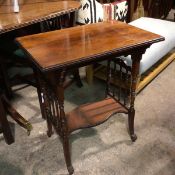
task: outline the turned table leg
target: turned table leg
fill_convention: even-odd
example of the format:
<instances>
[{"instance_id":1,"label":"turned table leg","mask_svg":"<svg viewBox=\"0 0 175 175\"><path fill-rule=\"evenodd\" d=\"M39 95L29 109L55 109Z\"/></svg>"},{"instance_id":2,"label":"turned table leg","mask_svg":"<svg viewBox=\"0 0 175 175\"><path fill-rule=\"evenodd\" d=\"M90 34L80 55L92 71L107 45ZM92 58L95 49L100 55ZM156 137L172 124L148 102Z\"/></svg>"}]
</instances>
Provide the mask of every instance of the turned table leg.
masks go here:
<instances>
[{"instance_id":1,"label":"turned table leg","mask_svg":"<svg viewBox=\"0 0 175 175\"><path fill-rule=\"evenodd\" d=\"M60 74L59 79L59 81L54 81L58 84L55 84L56 90L56 94L58 98L59 107L60 115L60 120L61 126L60 133L58 133L61 137L63 144L64 154L67 167L69 174L73 174L74 170L71 162L70 147L69 142L69 138L68 127L66 118L64 110L64 82L66 74L67 73L63 70ZM57 80L58 79L56 75L55 80Z\"/></svg>"},{"instance_id":2,"label":"turned table leg","mask_svg":"<svg viewBox=\"0 0 175 175\"><path fill-rule=\"evenodd\" d=\"M133 142L136 141L137 137L134 131L134 125L135 109L134 105L136 94L137 82L139 78L139 74L140 62L143 53L142 52L140 53L135 53L131 55L132 61L131 79L130 98L130 107L128 113L128 118L129 132L131 139Z\"/></svg>"},{"instance_id":3,"label":"turned table leg","mask_svg":"<svg viewBox=\"0 0 175 175\"><path fill-rule=\"evenodd\" d=\"M74 170L71 162L71 158L69 140L69 134L67 121L64 109L64 84L66 73L67 72L63 70L63 71L56 72L58 71L48 73L45 77L45 85L43 93L44 93L44 107L46 112L46 116L48 129L48 135L49 137L52 133L52 126L53 126L55 130L60 137L63 145L64 155L67 167L69 174L73 174Z\"/></svg>"},{"instance_id":4,"label":"turned table leg","mask_svg":"<svg viewBox=\"0 0 175 175\"><path fill-rule=\"evenodd\" d=\"M52 128L51 118L51 114L49 106L49 99L48 95L49 93L49 89L48 85L45 84L47 84L44 79L44 78L40 72L35 70L35 74L37 82L37 88L38 98L40 106L40 107L42 118L47 120L47 130L48 128L47 133L48 137L51 137L52 133L53 133Z\"/></svg>"},{"instance_id":5,"label":"turned table leg","mask_svg":"<svg viewBox=\"0 0 175 175\"><path fill-rule=\"evenodd\" d=\"M37 71L34 69L35 77L36 77L37 89L38 98L40 106L41 114L43 119L46 119L47 118L46 113L45 106L44 102L45 104L44 95L44 91L43 93L44 89L44 84L42 78L41 73Z\"/></svg>"}]
</instances>

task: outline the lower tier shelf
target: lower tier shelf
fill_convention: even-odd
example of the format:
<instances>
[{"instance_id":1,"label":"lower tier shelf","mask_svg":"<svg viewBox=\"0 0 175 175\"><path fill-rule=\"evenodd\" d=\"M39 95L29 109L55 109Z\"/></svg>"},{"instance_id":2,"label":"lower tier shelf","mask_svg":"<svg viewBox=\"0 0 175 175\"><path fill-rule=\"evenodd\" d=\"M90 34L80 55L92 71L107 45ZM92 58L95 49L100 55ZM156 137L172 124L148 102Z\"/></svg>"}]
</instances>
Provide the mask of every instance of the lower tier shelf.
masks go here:
<instances>
[{"instance_id":1,"label":"lower tier shelf","mask_svg":"<svg viewBox=\"0 0 175 175\"><path fill-rule=\"evenodd\" d=\"M128 110L121 105L122 104L117 103L114 99L110 98L107 98L101 101L89 104L82 105L78 107L66 115L67 120L68 124L69 133L70 133L78 129L86 128L95 126L100 124L104 122L110 118L113 114L118 113L128 113Z\"/></svg>"}]
</instances>

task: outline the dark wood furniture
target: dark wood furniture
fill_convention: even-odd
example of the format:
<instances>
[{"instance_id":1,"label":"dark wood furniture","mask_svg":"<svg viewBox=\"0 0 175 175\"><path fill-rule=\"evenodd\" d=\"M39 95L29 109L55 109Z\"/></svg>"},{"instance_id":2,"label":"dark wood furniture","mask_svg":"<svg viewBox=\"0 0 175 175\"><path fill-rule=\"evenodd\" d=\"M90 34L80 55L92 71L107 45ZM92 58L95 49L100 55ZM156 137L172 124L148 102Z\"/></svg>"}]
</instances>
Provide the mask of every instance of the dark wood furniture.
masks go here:
<instances>
[{"instance_id":1,"label":"dark wood furniture","mask_svg":"<svg viewBox=\"0 0 175 175\"><path fill-rule=\"evenodd\" d=\"M5 81L6 81L4 74L2 73L6 72L2 70L4 70L4 66L0 63L0 96L1 106L0 109L1 120L0 121L3 133L4 133L4 137L7 138L6 141L8 143L12 143L12 135L9 127L8 124L6 117L6 113L7 113L21 126L27 130L29 136L31 129L32 131L32 125L16 111L14 107L13 108L9 101L6 97L5 92L3 90L4 88L2 87L6 85Z\"/></svg>"},{"instance_id":2,"label":"dark wood furniture","mask_svg":"<svg viewBox=\"0 0 175 175\"><path fill-rule=\"evenodd\" d=\"M7 119L6 112L4 105L5 105L3 99L4 101L4 96L1 92L0 94L0 134L1 132L4 136L5 140L7 144L11 144L15 141L14 140L9 124Z\"/></svg>"},{"instance_id":3,"label":"dark wood furniture","mask_svg":"<svg viewBox=\"0 0 175 175\"><path fill-rule=\"evenodd\" d=\"M45 21L49 19L53 19L55 17L65 14L74 13L78 8L80 4L76 1L58 1L50 0L52 1L46 0L35 0L26 0L28 1L19 0L20 8L20 9L19 13L14 13L13 11L13 7L12 3L10 4L1 4L0 9L0 34L8 32L13 30L20 29L23 27L38 23L38 22Z\"/></svg>"},{"instance_id":4,"label":"dark wood furniture","mask_svg":"<svg viewBox=\"0 0 175 175\"><path fill-rule=\"evenodd\" d=\"M3 93L1 93L0 96L0 133L2 132L4 136L5 140L7 144L10 144L14 142L13 134L12 133L8 122L7 117L6 115L8 114L21 126L26 129L27 129L28 135L29 135L32 128L31 124L20 115L10 103L9 101Z\"/></svg>"},{"instance_id":5,"label":"dark wood furniture","mask_svg":"<svg viewBox=\"0 0 175 175\"><path fill-rule=\"evenodd\" d=\"M136 85L138 76L140 61L145 50L152 44L164 40L164 38L160 36L117 21L111 21L107 22L92 24L61 30L17 38L18 45L24 50L35 67L37 79L43 89L43 105L45 113L47 117L48 129L48 136L51 136L52 132L52 125L62 140L64 152L67 168L70 174L73 174L69 145L69 136L74 130L95 126L102 123L114 114L119 113L123 113L128 114L129 132L132 141L136 140L136 136L134 130L134 124L135 108L134 106ZM122 55L132 55L132 60L131 77L131 85L130 92L123 98L117 97L117 93L115 91L115 87L111 89L111 71L110 66L108 66L108 78L106 88L106 97L104 100L90 104L85 104L66 114L64 110L64 82L67 71L74 68L90 64L99 61L107 60L110 65L111 58Z\"/></svg>"},{"instance_id":6,"label":"dark wood furniture","mask_svg":"<svg viewBox=\"0 0 175 175\"><path fill-rule=\"evenodd\" d=\"M5 1L1 2L0 9L0 41L5 42L6 47L11 47L8 45L14 45L13 42L14 38L18 36L23 36L25 35L37 33L45 31L57 29L61 26L63 26L65 21L64 22L61 18L66 18L67 21L69 21L69 24L64 24L67 25L72 26L74 22L74 18L75 12L78 8L80 4L76 1L64 1L50 0L52 1L46 0L26 0L28 1L19 0L20 12L18 13L14 13L13 10L13 2L11 1ZM11 97L12 95L11 87L10 82L7 76L5 78L7 95ZM0 46L0 57L4 57L4 52ZM7 58L12 56L9 54L5 53ZM4 75L7 75L7 72L4 72ZM42 27L40 27L40 23L42 23ZM63 24L59 25L60 21ZM62 17L58 19L59 18L57 17ZM12 48L15 49L17 48ZM2 59L5 60L4 58Z\"/></svg>"},{"instance_id":7,"label":"dark wood furniture","mask_svg":"<svg viewBox=\"0 0 175 175\"><path fill-rule=\"evenodd\" d=\"M148 16L150 16L154 18L159 18L166 19L169 13L173 6L173 0L143 0L143 3L145 11L149 12L148 13Z\"/></svg>"},{"instance_id":8,"label":"dark wood furniture","mask_svg":"<svg viewBox=\"0 0 175 175\"><path fill-rule=\"evenodd\" d=\"M174 3L173 0L142 0L144 8L145 14L145 16L148 16L154 18L159 18L166 19L166 18L168 15L170 11L173 7ZM132 13L137 9L138 3L141 0L128 0L130 1L132 5L131 9L131 13ZM132 14L131 15L132 17Z\"/></svg>"},{"instance_id":9,"label":"dark wood furniture","mask_svg":"<svg viewBox=\"0 0 175 175\"><path fill-rule=\"evenodd\" d=\"M20 9L19 13L13 13L13 1L5 1L1 2L0 7L0 41L2 40L6 42L8 48L8 44L13 43L14 38L18 36L22 36L34 33L38 33L40 32L58 29L62 27L73 26L75 22L74 20L75 12L78 8L80 4L76 1L72 1L40 0L26 0L28 1L19 0ZM7 96L12 96L11 84L8 75L7 71L5 68L5 61L9 59L13 59L12 55L0 48L0 67L1 69L5 92ZM26 121L23 117L17 118L20 115L16 115L13 117L20 125L23 121L23 125L29 132L31 128L31 125L26 125ZM42 96L38 99L41 101ZM77 73L75 70L75 74L77 77ZM40 31L40 24L42 28ZM38 28L39 25L39 30ZM20 60L23 61L25 60Z\"/></svg>"}]
</instances>

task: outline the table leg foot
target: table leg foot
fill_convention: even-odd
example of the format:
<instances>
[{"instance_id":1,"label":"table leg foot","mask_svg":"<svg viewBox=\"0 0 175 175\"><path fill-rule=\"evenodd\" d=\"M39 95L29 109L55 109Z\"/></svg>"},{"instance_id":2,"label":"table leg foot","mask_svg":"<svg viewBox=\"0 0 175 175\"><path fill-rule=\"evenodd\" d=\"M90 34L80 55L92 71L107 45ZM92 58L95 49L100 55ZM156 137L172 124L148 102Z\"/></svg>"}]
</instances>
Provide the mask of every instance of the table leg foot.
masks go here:
<instances>
[{"instance_id":1,"label":"table leg foot","mask_svg":"<svg viewBox=\"0 0 175 175\"><path fill-rule=\"evenodd\" d=\"M135 142L137 139L137 137L134 131L134 124L135 110L134 109L130 109L129 112L128 117L129 131L129 132L132 142Z\"/></svg>"},{"instance_id":2,"label":"table leg foot","mask_svg":"<svg viewBox=\"0 0 175 175\"><path fill-rule=\"evenodd\" d=\"M130 135L132 142L135 142L137 139L137 135L135 134L131 134L133 135Z\"/></svg>"},{"instance_id":3,"label":"table leg foot","mask_svg":"<svg viewBox=\"0 0 175 175\"><path fill-rule=\"evenodd\" d=\"M50 137L52 136L53 132L53 131L48 130L47 132L47 136Z\"/></svg>"},{"instance_id":4,"label":"table leg foot","mask_svg":"<svg viewBox=\"0 0 175 175\"><path fill-rule=\"evenodd\" d=\"M73 166L69 166L71 167L67 167L69 174L70 175L72 175L74 172Z\"/></svg>"},{"instance_id":5,"label":"table leg foot","mask_svg":"<svg viewBox=\"0 0 175 175\"><path fill-rule=\"evenodd\" d=\"M62 139L63 143L64 155L66 163L67 169L70 175L73 174L74 170L71 162L71 158L69 144L69 138L67 137L68 138L65 137L63 138Z\"/></svg>"},{"instance_id":6,"label":"table leg foot","mask_svg":"<svg viewBox=\"0 0 175 175\"><path fill-rule=\"evenodd\" d=\"M31 131L33 128L31 124L32 123L26 122L28 123L24 123L24 124L25 125L21 126L27 130L28 137L30 135Z\"/></svg>"},{"instance_id":7,"label":"table leg foot","mask_svg":"<svg viewBox=\"0 0 175 175\"><path fill-rule=\"evenodd\" d=\"M2 127L1 130L0 134L2 131L5 140L8 145L12 144L13 142L14 144L14 140L15 141L11 131L11 128L10 128L8 120L5 118L4 119L4 121L1 121L3 126L0 127ZM3 116L5 117L7 116Z\"/></svg>"},{"instance_id":8,"label":"table leg foot","mask_svg":"<svg viewBox=\"0 0 175 175\"><path fill-rule=\"evenodd\" d=\"M9 145L13 143L14 143L14 138L11 133L9 134L5 133L7 134L4 134L4 137L7 144Z\"/></svg>"}]
</instances>

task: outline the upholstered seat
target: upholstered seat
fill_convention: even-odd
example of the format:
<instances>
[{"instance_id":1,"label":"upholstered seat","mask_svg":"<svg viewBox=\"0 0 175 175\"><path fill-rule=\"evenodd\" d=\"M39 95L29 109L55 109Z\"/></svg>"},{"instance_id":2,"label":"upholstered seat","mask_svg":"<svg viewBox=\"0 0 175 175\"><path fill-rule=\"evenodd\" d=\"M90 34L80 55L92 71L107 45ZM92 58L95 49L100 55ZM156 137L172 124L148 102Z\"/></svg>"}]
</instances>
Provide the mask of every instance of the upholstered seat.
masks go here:
<instances>
[{"instance_id":1,"label":"upholstered seat","mask_svg":"<svg viewBox=\"0 0 175 175\"><path fill-rule=\"evenodd\" d=\"M140 64L140 75L144 73L164 56L174 48L175 48L175 23L163 20L145 17L142 17L138 19L129 23L129 24L148 31L158 34L165 37L165 41L153 44L151 47L146 50L145 55L144 53ZM125 56L121 57L128 66L131 66L131 56L123 57ZM102 62L101 64L106 66L106 62Z\"/></svg>"},{"instance_id":2,"label":"upholstered seat","mask_svg":"<svg viewBox=\"0 0 175 175\"><path fill-rule=\"evenodd\" d=\"M130 25L132 25L145 30L158 34L165 37L165 41L153 44L149 49L147 49L146 53L143 55L140 66L140 74L142 74L146 71L164 56L175 47L175 23L163 20L150 18L144 17L142 17L130 23ZM127 65L131 65L131 60L130 56L126 57L123 57L123 60L125 60L127 64Z\"/></svg>"},{"instance_id":3,"label":"upholstered seat","mask_svg":"<svg viewBox=\"0 0 175 175\"><path fill-rule=\"evenodd\" d=\"M165 41L164 41L151 45L151 47L146 50L145 54L143 54L142 59L140 63L140 76L137 87L137 92L138 92L142 89L151 81L170 63L175 59L175 55L174 51L175 45L175 23L173 22L157 19L145 17L142 17L128 24L132 25L145 30L158 34L165 37ZM94 73L95 77L102 79L106 79L106 69L107 63L105 62L100 62L100 69L99 67L97 72L95 69ZM121 58L127 66L131 66L132 62L131 60L131 56L130 56L125 57L123 56L119 58ZM111 63L111 66L114 67L115 61ZM118 62L116 66L120 69L118 64ZM126 85L125 86L126 88L130 88ZM118 80L116 80L116 82L121 82ZM120 83L116 85L120 86Z\"/></svg>"}]
</instances>

